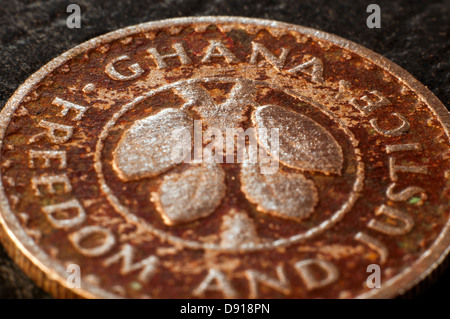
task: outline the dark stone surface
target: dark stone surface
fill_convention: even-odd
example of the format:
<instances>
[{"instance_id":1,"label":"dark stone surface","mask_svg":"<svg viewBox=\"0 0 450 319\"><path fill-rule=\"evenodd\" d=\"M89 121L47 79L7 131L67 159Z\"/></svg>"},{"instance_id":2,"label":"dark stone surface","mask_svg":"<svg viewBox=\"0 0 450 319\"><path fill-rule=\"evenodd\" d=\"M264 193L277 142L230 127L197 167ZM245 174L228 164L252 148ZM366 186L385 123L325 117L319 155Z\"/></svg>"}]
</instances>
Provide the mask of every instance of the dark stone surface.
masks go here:
<instances>
[{"instance_id":1,"label":"dark stone surface","mask_svg":"<svg viewBox=\"0 0 450 319\"><path fill-rule=\"evenodd\" d=\"M21 83L48 61L74 46L96 36L127 26L139 23L173 17L208 15L232 15L272 19L307 26L338 35L367 47L393 61L408 71L427 87L448 107L450 103L450 1L441 0L415 1L333 1L317 0L309 1L291 0L277 1L261 0L257 1L227 0L192 0L141 1L119 0L113 1L97 0L93 1L81 0L64 1L52 0L45 1L25 0L1 0L0 5L0 102L1 108ZM0 245L0 298L45 298L50 297L32 283L9 258ZM423 298L449 298L447 287L450 283L450 272L448 271L430 288L419 296ZM66 27L66 8L69 3L76 3L80 5L82 13L82 29L70 29ZM382 13L382 29L369 29L366 25L366 8L369 3L376 3L380 5Z\"/></svg>"}]
</instances>

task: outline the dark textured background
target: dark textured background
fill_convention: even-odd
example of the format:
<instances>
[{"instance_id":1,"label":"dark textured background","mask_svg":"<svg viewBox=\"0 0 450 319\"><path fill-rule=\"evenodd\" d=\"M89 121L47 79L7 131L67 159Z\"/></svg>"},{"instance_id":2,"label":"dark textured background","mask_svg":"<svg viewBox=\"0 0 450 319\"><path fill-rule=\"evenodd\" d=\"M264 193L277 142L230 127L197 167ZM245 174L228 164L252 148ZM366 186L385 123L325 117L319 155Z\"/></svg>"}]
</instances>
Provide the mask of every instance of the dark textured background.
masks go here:
<instances>
[{"instance_id":1,"label":"dark textured background","mask_svg":"<svg viewBox=\"0 0 450 319\"><path fill-rule=\"evenodd\" d=\"M91 38L119 28L144 22L173 17L209 15L234 15L272 19L307 26L338 35L367 47L396 63L408 71L427 87L449 108L450 102L450 1L337 1L315 0L311 1L291 0L278 1L194 0L139 1L123 0L110 1L100 0L45 1L19 0L0 0L0 105L3 106L20 84L47 62L70 48ZM35 286L11 260L0 245L0 298L49 298L47 294ZM446 271L429 289L423 289L420 298L441 298L449 300L450 271ZM82 29L70 29L66 27L66 8L69 3L80 4L82 15ZM380 5L382 14L382 29L369 29L366 25L366 8L369 3L376 3Z\"/></svg>"}]
</instances>

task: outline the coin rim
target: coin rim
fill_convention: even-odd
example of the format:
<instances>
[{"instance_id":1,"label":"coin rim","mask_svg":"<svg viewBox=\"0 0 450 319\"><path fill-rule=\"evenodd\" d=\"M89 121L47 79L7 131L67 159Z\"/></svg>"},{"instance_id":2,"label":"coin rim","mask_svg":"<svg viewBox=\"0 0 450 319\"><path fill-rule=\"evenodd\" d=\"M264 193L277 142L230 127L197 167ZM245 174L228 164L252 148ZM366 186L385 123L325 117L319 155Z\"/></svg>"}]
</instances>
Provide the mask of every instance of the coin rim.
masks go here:
<instances>
[{"instance_id":1,"label":"coin rim","mask_svg":"<svg viewBox=\"0 0 450 319\"><path fill-rule=\"evenodd\" d=\"M50 61L33 74L19 87L8 101L0 113L0 150L3 143L4 134L14 112L25 96L45 77L54 70L74 57L104 43L139 33L167 27L187 25L198 23L210 23L214 24L227 23L239 24L279 29L296 32L310 36L320 40L328 41L337 46L355 53L370 61L391 74L417 94L441 123L447 136L450 137L450 114L436 96L405 70L378 54L364 47L346 39L325 32L302 26L271 20L233 16L203 16L194 17L175 18L149 22L123 28L89 40L69 50ZM47 254L35 244L20 225L19 221L10 209L8 200L4 192L0 171L0 222L3 228L0 232L0 238L8 253L22 269L28 273L38 284L56 297L69 296L78 296L90 298L120 298L120 297L92 284L84 283L82 289L68 288L66 284L66 269L58 262L51 260ZM355 298L389 298L402 294L423 280L441 264L450 250L450 218L430 248L426 250L414 264L383 284L382 288L369 291Z\"/></svg>"}]
</instances>

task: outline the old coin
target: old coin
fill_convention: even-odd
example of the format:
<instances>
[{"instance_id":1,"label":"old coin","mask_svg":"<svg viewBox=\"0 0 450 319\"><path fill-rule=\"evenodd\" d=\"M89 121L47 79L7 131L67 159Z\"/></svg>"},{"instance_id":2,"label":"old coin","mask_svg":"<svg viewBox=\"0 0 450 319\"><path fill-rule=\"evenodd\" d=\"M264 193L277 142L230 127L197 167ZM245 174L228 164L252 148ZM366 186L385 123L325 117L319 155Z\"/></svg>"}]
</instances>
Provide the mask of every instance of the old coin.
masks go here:
<instances>
[{"instance_id":1,"label":"old coin","mask_svg":"<svg viewBox=\"0 0 450 319\"><path fill-rule=\"evenodd\" d=\"M20 87L1 112L1 203L2 242L15 261L42 287L57 297L248 298L343 298L392 297L400 295L427 277L445 259L450 241L449 218L449 115L442 104L407 72L373 52L341 38L312 29L266 20L225 17L180 18L148 23L119 30L83 43L46 64Z\"/></svg>"}]
</instances>

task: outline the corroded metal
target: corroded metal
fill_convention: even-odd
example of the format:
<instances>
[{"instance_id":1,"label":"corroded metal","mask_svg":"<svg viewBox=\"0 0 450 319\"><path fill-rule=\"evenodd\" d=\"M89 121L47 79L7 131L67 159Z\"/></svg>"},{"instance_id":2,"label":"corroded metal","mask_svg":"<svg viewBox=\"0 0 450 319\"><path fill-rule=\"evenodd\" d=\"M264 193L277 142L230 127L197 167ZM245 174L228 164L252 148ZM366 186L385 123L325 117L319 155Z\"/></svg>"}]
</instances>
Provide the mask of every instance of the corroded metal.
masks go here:
<instances>
[{"instance_id":1,"label":"corroded metal","mask_svg":"<svg viewBox=\"0 0 450 319\"><path fill-rule=\"evenodd\" d=\"M312 29L272 21L231 17L180 18L148 23L119 30L83 43L46 64L19 88L1 113L1 240L15 261L42 287L57 297L201 298L205 297L342 298L394 297L415 286L444 260L450 245L449 200L450 157L449 146L449 115L442 104L423 86L402 69L378 55L346 40ZM265 166L246 157L239 161L240 147L223 142L225 153L218 155L209 148L219 135L253 128L243 153L251 154L250 142L255 141L260 156L270 158L273 171L264 172ZM183 131L190 150L201 149L188 160L174 160L172 150L179 140L173 133ZM371 263L381 266L381 288L371 288L366 284ZM66 267L75 263L81 268L81 288L70 287ZM278 129L277 147L263 132Z\"/></svg>"}]
</instances>

